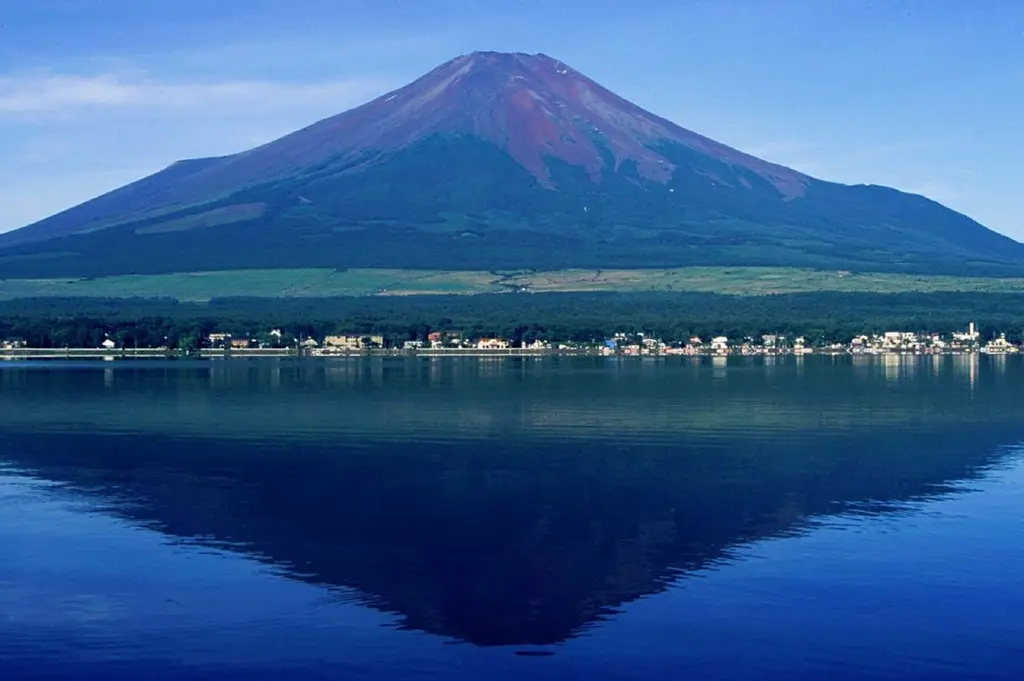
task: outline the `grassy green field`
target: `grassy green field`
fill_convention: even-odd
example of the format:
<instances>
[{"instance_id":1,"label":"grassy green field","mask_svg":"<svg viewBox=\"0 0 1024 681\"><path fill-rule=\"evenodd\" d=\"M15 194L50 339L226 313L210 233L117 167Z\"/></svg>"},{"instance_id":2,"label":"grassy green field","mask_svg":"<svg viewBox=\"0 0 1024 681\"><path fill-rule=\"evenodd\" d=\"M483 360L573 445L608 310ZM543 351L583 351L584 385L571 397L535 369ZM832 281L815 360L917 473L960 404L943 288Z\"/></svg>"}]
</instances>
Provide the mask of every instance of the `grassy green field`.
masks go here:
<instances>
[{"instance_id":1,"label":"grassy green field","mask_svg":"<svg viewBox=\"0 0 1024 681\"><path fill-rule=\"evenodd\" d=\"M149 275L130 275L88 279L0 279L0 299L41 297L169 297L184 301L202 301L217 297L251 296L256 297L307 297L442 294L467 294L520 290L539 292L627 291L682 291L748 295L829 291L854 292L1024 292L1024 278L979 278L829 271L794 268L737 267L696 267L675 269L626 270L570 270L543 272L512 272L357 269L342 271L323 269L247 270Z\"/></svg>"}]
</instances>

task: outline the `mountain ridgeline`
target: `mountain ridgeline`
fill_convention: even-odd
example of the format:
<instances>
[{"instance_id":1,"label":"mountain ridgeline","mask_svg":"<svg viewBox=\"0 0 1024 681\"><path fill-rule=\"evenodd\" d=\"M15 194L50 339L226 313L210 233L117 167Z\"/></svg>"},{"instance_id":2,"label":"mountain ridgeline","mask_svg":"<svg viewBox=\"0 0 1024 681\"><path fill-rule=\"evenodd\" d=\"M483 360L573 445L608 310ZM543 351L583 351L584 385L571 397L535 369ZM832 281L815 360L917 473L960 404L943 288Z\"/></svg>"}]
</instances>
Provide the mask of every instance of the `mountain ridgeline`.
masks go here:
<instances>
[{"instance_id":1,"label":"mountain ridgeline","mask_svg":"<svg viewBox=\"0 0 1024 681\"><path fill-rule=\"evenodd\" d=\"M178 162L160 172L34 224L0 236L0 277L94 276L277 267L476 269L646 268L697 265L759 265L998 276L1024 274L1024 246L926 198L879 186L849 186L822 181L746 154L689 131L633 105L563 63L543 55L476 53L449 61L405 87L252 150L228 156Z\"/></svg>"}]
</instances>

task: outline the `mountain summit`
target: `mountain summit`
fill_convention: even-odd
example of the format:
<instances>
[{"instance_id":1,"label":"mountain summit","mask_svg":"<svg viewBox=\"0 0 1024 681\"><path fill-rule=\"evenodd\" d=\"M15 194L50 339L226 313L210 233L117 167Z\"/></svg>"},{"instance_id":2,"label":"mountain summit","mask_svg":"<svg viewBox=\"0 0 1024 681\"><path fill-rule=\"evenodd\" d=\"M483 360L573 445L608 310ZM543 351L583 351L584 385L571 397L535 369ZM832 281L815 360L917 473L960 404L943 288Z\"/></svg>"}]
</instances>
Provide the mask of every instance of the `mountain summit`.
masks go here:
<instances>
[{"instance_id":1,"label":"mountain summit","mask_svg":"<svg viewBox=\"0 0 1024 681\"><path fill-rule=\"evenodd\" d=\"M584 169L592 180L599 181L604 173L614 173L626 162L634 164L639 177L665 184L671 177L676 167L654 148L659 144L672 141L761 174L787 194L800 194L806 178L791 170L765 162L695 134L635 106L566 65L543 54L534 55L478 52L449 61L409 86L280 141L285 150L301 139L300 148L329 148L333 142L342 144L345 151L401 148L435 134L467 133L498 146L541 181L544 186L552 187L547 161L553 158Z\"/></svg>"},{"instance_id":2,"label":"mountain summit","mask_svg":"<svg viewBox=\"0 0 1024 681\"><path fill-rule=\"evenodd\" d=\"M403 88L254 149L225 157L181 161L154 175L42 221L0 237L0 276L71 276L264 267L523 268L680 266L685 265L793 265L899 271L995 274L1024 272L1024 247L926 198L875 186L846 186L822 181L720 144L637 107L560 61L542 54L479 52L452 59Z\"/></svg>"}]
</instances>

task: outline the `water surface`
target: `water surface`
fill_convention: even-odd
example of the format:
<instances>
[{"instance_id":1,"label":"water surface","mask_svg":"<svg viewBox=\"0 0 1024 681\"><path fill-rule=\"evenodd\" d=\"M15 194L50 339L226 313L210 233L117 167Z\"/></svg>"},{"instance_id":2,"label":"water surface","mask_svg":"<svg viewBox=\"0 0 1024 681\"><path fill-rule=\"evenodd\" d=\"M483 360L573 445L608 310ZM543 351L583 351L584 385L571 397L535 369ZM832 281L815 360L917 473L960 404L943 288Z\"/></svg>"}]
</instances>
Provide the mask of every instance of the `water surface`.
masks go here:
<instances>
[{"instance_id":1,"label":"water surface","mask_svg":"<svg viewBox=\"0 0 1024 681\"><path fill-rule=\"evenodd\" d=\"M147 679L425 678L1018 679L1024 659L1024 499L1022 359L960 356L927 358L810 358L629 361L596 358L253 360L194 362L0 363L0 677Z\"/></svg>"}]
</instances>

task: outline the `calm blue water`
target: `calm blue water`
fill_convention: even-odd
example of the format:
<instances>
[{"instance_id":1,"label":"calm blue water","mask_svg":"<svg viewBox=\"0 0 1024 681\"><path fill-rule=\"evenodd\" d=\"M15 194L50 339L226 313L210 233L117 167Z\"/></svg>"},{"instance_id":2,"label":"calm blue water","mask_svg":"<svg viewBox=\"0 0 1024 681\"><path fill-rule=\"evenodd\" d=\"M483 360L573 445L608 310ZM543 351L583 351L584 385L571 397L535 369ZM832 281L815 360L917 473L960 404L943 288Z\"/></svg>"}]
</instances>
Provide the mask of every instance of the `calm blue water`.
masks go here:
<instances>
[{"instance_id":1,"label":"calm blue water","mask_svg":"<svg viewBox=\"0 0 1024 681\"><path fill-rule=\"evenodd\" d=\"M1024 672L1024 367L1022 358L626 360L584 358L189 362L0 363L0 679L832 679L1022 679Z\"/></svg>"}]
</instances>

